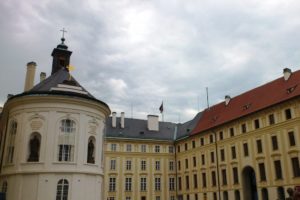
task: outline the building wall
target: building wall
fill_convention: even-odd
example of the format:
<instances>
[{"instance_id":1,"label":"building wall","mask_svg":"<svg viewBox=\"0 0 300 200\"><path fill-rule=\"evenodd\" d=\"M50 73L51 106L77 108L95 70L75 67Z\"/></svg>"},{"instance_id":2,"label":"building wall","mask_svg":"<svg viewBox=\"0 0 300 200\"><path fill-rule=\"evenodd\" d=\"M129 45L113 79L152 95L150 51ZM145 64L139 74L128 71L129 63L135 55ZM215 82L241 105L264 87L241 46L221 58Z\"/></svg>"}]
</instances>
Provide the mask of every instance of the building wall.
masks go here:
<instances>
[{"instance_id":1,"label":"building wall","mask_svg":"<svg viewBox=\"0 0 300 200\"><path fill-rule=\"evenodd\" d=\"M178 194L183 196L185 200L189 199L192 200L197 199L196 194L200 200L206 195L208 199L214 199L214 193L218 198L218 179L214 187L212 181L212 172L215 171L217 177L219 171L220 192L221 200L225 199L223 195L226 190L228 194L228 199L235 199L234 194L237 189L240 193L241 199L246 199L250 195L244 190L250 190L245 180L245 171L246 167L250 167L255 171L257 187L259 199L262 199L262 189L264 188L268 190L269 199L278 199L277 191L278 187L283 187L287 198L286 188L290 187L294 188L295 185L300 185L300 178L299 174L295 177L292 165L291 158L297 158L299 164L300 152L300 103L298 98L285 103L278 105L239 119L199 134L180 141L176 142L178 177L182 178L182 190L178 189ZM278 179L275 175L274 160L279 160L281 164L282 179ZM259 163L264 163L266 176L266 180L261 180L260 176ZM238 182L234 184L233 177L233 167L237 167L238 171ZM272 142L272 136L277 137L278 149L274 150ZM290 145L289 132L293 132L295 140L295 145ZM223 184L222 174L222 170L226 170L227 184ZM291 119L286 119L285 109L290 109L292 117ZM261 140L262 148L262 152L258 154L257 140ZM275 124L270 124L268 116L274 114L275 120ZM231 149L234 146L236 150L236 158L233 160ZM203 184L202 173L206 174L206 188ZM193 178L196 174L198 186L195 189ZM244 144L248 145L248 157L244 151ZM255 120L259 119L259 128L255 128ZM242 124L246 124L246 132L242 133ZM187 189L186 176L189 176L189 187ZM230 135L230 128L234 128L234 136ZM221 160L222 148L224 151L224 161ZM202 165L202 155L205 155L205 163ZM193 165L193 156L196 160L196 166ZM214 162L212 162L211 157L212 152L214 155ZM186 158L188 161L188 167L185 166ZM181 170L178 169L178 162L180 162ZM223 132L223 140L220 136L220 132ZM215 144L215 135L218 141ZM204 145L201 144L201 140L204 140ZM213 142L209 141L212 136ZM195 145L193 148L193 140Z\"/></svg>"},{"instance_id":2,"label":"building wall","mask_svg":"<svg viewBox=\"0 0 300 200\"><path fill-rule=\"evenodd\" d=\"M105 195L105 199L114 200L122 199L139 200L144 196L146 200L150 200L158 198L162 200L171 198L172 195L175 199L176 194L175 192L176 186L173 191L169 191L169 178L172 177L176 180L175 167L175 160L173 144L172 142L156 141L152 140L148 141L129 140L117 138L110 138L106 140L105 149L105 182L104 187ZM132 187L131 191L125 191L125 177L132 178ZM109 181L111 177L116 178L116 187L114 191L110 191L109 185ZM141 178L146 177L146 191L141 191ZM160 190L155 190L155 178L160 178L160 183L161 185ZM126 170L126 162L128 159L132 164L131 170ZM146 167L144 171L140 165L142 161L146 161ZM160 161L160 169L156 171L156 161ZM111 160L116 160L116 167L111 167ZM173 171L169 169L170 161L174 163ZM146 152L142 152L142 145L146 145ZM155 146L159 146L160 152L155 152ZM131 151L128 152L127 145L131 145ZM115 145L116 149L112 148L112 145ZM173 152L168 149L173 148Z\"/></svg>"},{"instance_id":3,"label":"building wall","mask_svg":"<svg viewBox=\"0 0 300 200\"><path fill-rule=\"evenodd\" d=\"M40 97L27 96L15 98L9 101L5 108L6 115L8 118L7 130L2 139L5 140L4 150L2 159L3 163L0 178L0 185L3 189L3 184L7 182L7 199L14 200L22 200L55 199L58 181L64 179L68 181L69 186L68 193L69 199L85 199L94 200L103 199L103 191L101 191L103 179L103 134L105 118L109 111L101 105L87 100L82 99L54 96ZM36 162L29 162L28 159L30 152L29 144L33 134L40 134L40 141L39 160ZM71 152L73 159L69 161L59 161L59 144L62 137L64 138L68 137L66 144L72 143L73 147ZM64 119L69 119L75 122L75 132L61 136L61 121ZM14 120L17 124L13 143L14 149L13 157L11 161L8 160L11 128L10 125ZM94 151L95 163L87 163L88 143L91 137L95 138Z\"/></svg>"}]
</instances>

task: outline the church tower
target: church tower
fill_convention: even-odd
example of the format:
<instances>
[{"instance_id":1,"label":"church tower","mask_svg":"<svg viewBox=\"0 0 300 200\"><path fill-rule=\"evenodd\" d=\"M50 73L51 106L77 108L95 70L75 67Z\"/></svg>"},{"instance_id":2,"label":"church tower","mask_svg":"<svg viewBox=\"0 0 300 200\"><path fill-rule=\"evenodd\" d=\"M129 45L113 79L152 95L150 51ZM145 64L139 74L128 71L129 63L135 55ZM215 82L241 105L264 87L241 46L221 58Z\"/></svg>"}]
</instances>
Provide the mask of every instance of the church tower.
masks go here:
<instances>
[{"instance_id":1,"label":"church tower","mask_svg":"<svg viewBox=\"0 0 300 200\"><path fill-rule=\"evenodd\" d=\"M6 199L13 200L103 200L103 185L104 180L103 163L103 152L105 121L110 114L110 110L107 104L97 99L79 84L70 73L67 67L70 62L71 53L66 46L64 36L61 43L52 52L53 60L51 77L50 76L25 92L10 97L5 104L1 115L0 132L2 129L0 151L0 186L5 193Z\"/></svg>"}]
</instances>

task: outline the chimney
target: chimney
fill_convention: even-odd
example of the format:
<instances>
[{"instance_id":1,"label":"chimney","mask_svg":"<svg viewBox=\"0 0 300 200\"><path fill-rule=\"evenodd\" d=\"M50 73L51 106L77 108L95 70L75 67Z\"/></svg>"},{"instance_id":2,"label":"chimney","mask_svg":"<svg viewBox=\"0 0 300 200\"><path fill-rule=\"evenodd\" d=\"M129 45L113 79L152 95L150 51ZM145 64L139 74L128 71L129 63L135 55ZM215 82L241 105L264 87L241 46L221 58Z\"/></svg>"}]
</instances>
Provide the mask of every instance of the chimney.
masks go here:
<instances>
[{"instance_id":1,"label":"chimney","mask_svg":"<svg viewBox=\"0 0 300 200\"><path fill-rule=\"evenodd\" d=\"M227 106L229 103L231 99L232 98L228 95L226 95L225 98L225 105Z\"/></svg>"},{"instance_id":2,"label":"chimney","mask_svg":"<svg viewBox=\"0 0 300 200\"><path fill-rule=\"evenodd\" d=\"M115 128L116 128L116 112L112 112L112 127Z\"/></svg>"},{"instance_id":3,"label":"chimney","mask_svg":"<svg viewBox=\"0 0 300 200\"><path fill-rule=\"evenodd\" d=\"M44 81L46 78L46 73L45 72L41 72L40 75L40 82Z\"/></svg>"},{"instance_id":4,"label":"chimney","mask_svg":"<svg viewBox=\"0 0 300 200\"><path fill-rule=\"evenodd\" d=\"M24 90L25 92L29 90L33 87L34 83L34 82L36 67L37 66L35 62L31 62L27 63L27 70L26 74L25 83Z\"/></svg>"},{"instance_id":5,"label":"chimney","mask_svg":"<svg viewBox=\"0 0 300 200\"><path fill-rule=\"evenodd\" d=\"M120 124L121 128L124 128L125 126L125 113L123 112L121 112L121 120Z\"/></svg>"},{"instance_id":6,"label":"chimney","mask_svg":"<svg viewBox=\"0 0 300 200\"><path fill-rule=\"evenodd\" d=\"M291 69L287 68L284 68L283 70L284 80L287 81L291 75L292 73Z\"/></svg>"},{"instance_id":7,"label":"chimney","mask_svg":"<svg viewBox=\"0 0 300 200\"><path fill-rule=\"evenodd\" d=\"M148 120L147 126L148 130L153 131L159 131L159 120L158 122L159 117L156 115L149 115L147 116Z\"/></svg>"}]
</instances>

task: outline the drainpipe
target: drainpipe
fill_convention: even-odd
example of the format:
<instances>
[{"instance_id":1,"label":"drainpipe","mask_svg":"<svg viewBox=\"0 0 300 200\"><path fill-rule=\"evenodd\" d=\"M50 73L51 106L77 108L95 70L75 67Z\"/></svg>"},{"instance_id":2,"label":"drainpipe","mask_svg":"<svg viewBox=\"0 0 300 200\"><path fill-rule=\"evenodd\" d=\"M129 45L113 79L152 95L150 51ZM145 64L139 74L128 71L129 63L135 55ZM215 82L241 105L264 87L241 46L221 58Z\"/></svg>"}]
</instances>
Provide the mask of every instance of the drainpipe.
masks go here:
<instances>
[{"instance_id":1,"label":"drainpipe","mask_svg":"<svg viewBox=\"0 0 300 200\"><path fill-rule=\"evenodd\" d=\"M213 129L212 133L213 131L215 138L215 144L216 154L216 158L217 174L217 178L218 190L218 194L219 198L217 199L221 199L221 192L220 187L219 172L219 161L218 156L219 158L218 153L218 149L217 138L217 134Z\"/></svg>"}]
</instances>

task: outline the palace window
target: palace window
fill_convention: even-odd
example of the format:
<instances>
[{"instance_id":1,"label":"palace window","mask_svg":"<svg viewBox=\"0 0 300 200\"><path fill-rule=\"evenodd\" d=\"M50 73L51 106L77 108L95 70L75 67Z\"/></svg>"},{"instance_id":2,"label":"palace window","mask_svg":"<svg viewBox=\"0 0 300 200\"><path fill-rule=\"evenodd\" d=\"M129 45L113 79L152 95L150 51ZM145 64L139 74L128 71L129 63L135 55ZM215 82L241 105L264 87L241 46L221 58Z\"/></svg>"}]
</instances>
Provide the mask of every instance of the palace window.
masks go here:
<instances>
[{"instance_id":1,"label":"palace window","mask_svg":"<svg viewBox=\"0 0 300 200\"><path fill-rule=\"evenodd\" d=\"M181 177L178 177L178 190L182 190L182 186Z\"/></svg>"},{"instance_id":2,"label":"palace window","mask_svg":"<svg viewBox=\"0 0 300 200\"><path fill-rule=\"evenodd\" d=\"M275 124L275 119L274 114L270 114L269 116L268 114L269 124L271 125Z\"/></svg>"},{"instance_id":3,"label":"palace window","mask_svg":"<svg viewBox=\"0 0 300 200\"><path fill-rule=\"evenodd\" d=\"M222 169L221 173L222 175L222 183L223 185L227 185L227 180L226 169Z\"/></svg>"},{"instance_id":4,"label":"palace window","mask_svg":"<svg viewBox=\"0 0 300 200\"><path fill-rule=\"evenodd\" d=\"M6 163L13 163L14 153L15 148L14 144L15 146L15 141L17 130L17 122L13 120L10 124L9 134L7 150Z\"/></svg>"},{"instance_id":5,"label":"palace window","mask_svg":"<svg viewBox=\"0 0 300 200\"><path fill-rule=\"evenodd\" d=\"M260 177L260 181L266 181L266 176L265 167L264 163L259 163L259 167Z\"/></svg>"},{"instance_id":6,"label":"palace window","mask_svg":"<svg viewBox=\"0 0 300 200\"><path fill-rule=\"evenodd\" d=\"M275 135L271 137L272 142L272 146L273 150L278 150L278 145L277 136Z\"/></svg>"},{"instance_id":7,"label":"palace window","mask_svg":"<svg viewBox=\"0 0 300 200\"><path fill-rule=\"evenodd\" d=\"M146 177L141 177L140 188L141 186L141 191L146 191L147 189L147 181Z\"/></svg>"},{"instance_id":8,"label":"palace window","mask_svg":"<svg viewBox=\"0 0 300 200\"><path fill-rule=\"evenodd\" d=\"M125 180L125 191L131 191L132 182L132 178L126 177Z\"/></svg>"},{"instance_id":9,"label":"palace window","mask_svg":"<svg viewBox=\"0 0 300 200\"><path fill-rule=\"evenodd\" d=\"M132 150L132 145L130 144L126 144L126 150L127 152L131 152Z\"/></svg>"},{"instance_id":10,"label":"palace window","mask_svg":"<svg viewBox=\"0 0 300 200\"><path fill-rule=\"evenodd\" d=\"M69 183L68 182L66 179L62 179L60 180L59 180L57 185L56 200L67 200L68 198Z\"/></svg>"},{"instance_id":11,"label":"palace window","mask_svg":"<svg viewBox=\"0 0 300 200\"><path fill-rule=\"evenodd\" d=\"M195 155L193 158L193 166L196 167L197 163Z\"/></svg>"},{"instance_id":12,"label":"palace window","mask_svg":"<svg viewBox=\"0 0 300 200\"><path fill-rule=\"evenodd\" d=\"M186 178L186 188L188 191L189 187L189 176L184 177Z\"/></svg>"},{"instance_id":13,"label":"palace window","mask_svg":"<svg viewBox=\"0 0 300 200\"><path fill-rule=\"evenodd\" d=\"M185 151L189 150L188 149L188 144L186 143L184 144L185 148Z\"/></svg>"},{"instance_id":14,"label":"palace window","mask_svg":"<svg viewBox=\"0 0 300 200\"><path fill-rule=\"evenodd\" d=\"M208 137L210 138L210 143L213 143L214 142L214 138L212 134Z\"/></svg>"},{"instance_id":15,"label":"palace window","mask_svg":"<svg viewBox=\"0 0 300 200\"><path fill-rule=\"evenodd\" d=\"M196 146L195 140L193 140L192 143L192 148L195 148Z\"/></svg>"},{"instance_id":16,"label":"palace window","mask_svg":"<svg viewBox=\"0 0 300 200\"><path fill-rule=\"evenodd\" d=\"M300 170L299 161L298 157L292 157L291 160L292 166L294 177L300 177Z\"/></svg>"},{"instance_id":17,"label":"palace window","mask_svg":"<svg viewBox=\"0 0 300 200\"><path fill-rule=\"evenodd\" d=\"M206 188L207 185L206 180L206 174L204 171L202 174L202 184L203 188Z\"/></svg>"},{"instance_id":18,"label":"palace window","mask_svg":"<svg viewBox=\"0 0 300 200\"><path fill-rule=\"evenodd\" d=\"M200 138L200 142L201 146L204 146L204 138L202 138L204 137Z\"/></svg>"},{"instance_id":19,"label":"palace window","mask_svg":"<svg viewBox=\"0 0 300 200\"><path fill-rule=\"evenodd\" d=\"M201 157L202 165L205 165L205 154L202 154Z\"/></svg>"},{"instance_id":20,"label":"palace window","mask_svg":"<svg viewBox=\"0 0 300 200\"><path fill-rule=\"evenodd\" d=\"M219 139L222 140L224 139L224 136L223 131L220 131L219 134Z\"/></svg>"},{"instance_id":21,"label":"palace window","mask_svg":"<svg viewBox=\"0 0 300 200\"><path fill-rule=\"evenodd\" d=\"M160 170L160 161L155 161L155 170Z\"/></svg>"},{"instance_id":22,"label":"palace window","mask_svg":"<svg viewBox=\"0 0 300 200\"><path fill-rule=\"evenodd\" d=\"M174 161L169 161L169 170L172 171L174 170Z\"/></svg>"},{"instance_id":23,"label":"palace window","mask_svg":"<svg viewBox=\"0 0 300 200\"><path fill-rule=\"evenodd\" d=\"M8 186L7 181L4 181L2 185L2 193L6 193L7 191Z\"/></svg>"},{"instance_id":24,"label":"palace window","mask_svg":"<svg viewBox=\"0 0 300 200\"><path fill-rule=\"evenodd\" d=\"M214 171L211 172L212 177L211 178L212 182L212 186L216 186L216 172Z\"/></svg>"},{"instance_id":25,"label":"palace window","mask_svg":"<svg viewBox=\"0 0 300 200\"><path fill-rule=\"evenodd\" d=\"M221 161L225 161L225 150L223 149L221 149L220 152Z\"/></svg>"},{"instance_id":26,"label":"palace window","mask_svg":"<svg viewBox=\"0 0 300 200\"><path fill-rule=\"evenodd\" d=\"M256 140L257 149L257 153L263 153L262 144L262 142L259 138L258 140Z\"/></svg>"},{"instance_id":27,"label":"palace window","mask_svg":"<svg viewBox=\"0 0 300 200\"><path fill-rule=\"evenodd\" d=\"M285 110L285 114L286 120L288 120L292 118L292 116L291 109L287 109Z\"/></svg>"},{"instance_id":28,"label":"palace window","mask_svg":"<svg viewBox=\"0 0 300 200\"><path fill-rule=\"evenodd\" d=\"M111 151L115 151L114 152L116 151L116 146L118 145L114 144L111 144Z\"/></svg>"},{"instance_id":29,"label":"palace window","mask_svg":"<svg viewBox=\"0 0 300 200\"><path fill-rule=\"evenodd\" d=\"M283 178L282 173L281 161L280 160L276 160L274 161L274 165L275 171L276 179L282 179Z\"/></svg>"},{"instance_id":30,"label":"palace window","mask_svg":"<svg viewBox=\"0 0 300 200\"><path fill-rule=\"evenodd\" d=\"M233 172L233 182L234 184L238 184L239 182L238 172L238 168L236 167L234 167L232 168Z\"/></svg>"},{"instance_id":31,"label":"palace window","mask_svg":"<svg viewBox=\"0 0 300 200\"><path fill-rule=\"evenodd\" d=\"M296 145L294 133L295 132L292 131L288 132L289 142L290 146L295 146Z\"/></svg>"},{"instance_id":32,"label":"palace window","mask_svg":"<svg viewBox=\"0 0 300 200\"><path fill-rule=\"evenodd\" d=\"M247 156L245 157L249 156L248 144L246 143L244 143L243 146L244 152L244 156Z\"/></svg>"},{"instance_id":33,"label":"palace window","mask_svg":"<svg viewBox=\"0 0 300 200\"><path fill-rule=\"evenodd\" d=\"M142 171L146 170L146 160L142 160L141 163L141 169Z\"/></svg>"},{"instance_id":34,"label":"palace window","mask_svg":"<svg viewBox=\"0 0 300 200\"><path fill-rule=\"evenodd\" d=\"M211 163L214 163L215 161L214 152L211 152Z\"/></svg>"},{"instance_id":35,"label":"palace window","mask_svg":"<svg viewBox=\"0 0 300 200\"><path fill-rule=\"evenodd\" d=\"M76 124L73 120L67 119L62 119L61 122L59 139L58 150L58 161L71 162L73 162L74 158L74 150L75 140Z\"/></svg>"},{"instance_id":36,"label":"palace window","mask_svg":"<svg viewBox=\"0 0 300 200\"><path fill-rule=\"evenodd\" d=\"M110 177L109 180L109 190L110 192L114 192L116 189L116 178L114 177Z\"/></svg>"},{"instance_id":37,"label":"palace window","mask_svg":"<svg viewBox=\"0 0 300 200\"><path fill-rule=\"evenodd\" d=\"M155 147L155 152L158 153L160 152L160 147L161 146L157 145Z\"/></svg>"},{"instance_id":38,"label":"palace window","mask_svg":"<svg viewBox=\"0 0 300 200\"><path fill-rule=\"evenodd\" d=\"M197 174L195 174L193 175L194 181L194 188L198 188L198 185Z\"/></svg>"},{"instance_id":39,"label":"palace window","mask_svg":"<svg viewBox=\"0 0 300 200\"><path fill-rule=\"evenodd\" d=\"M169 146L169 153L174 153L174 147L173 146Z\"/></svg>"},{"instance_id":40,"label":"palace window","mask_svg":"<svg viewBox=\"0 0 300 200\"><path fill-rule=\"evenodd\" d=\"M29 156L27 160L29 162L38 162L39 160L40 151L41 135L39 133L35 132L36 133L32 133L30 137L29 146Z\"/></svg>"},{"instance_id":41,"label":"palace window","mask_svg":"<svg viewBox=\"0 0 300 200\"><path fill-rule=\"evenodd\" d=\"M169 189L170 191L174 191L175 189L175 178L174 177L170 177L169 180Z\"/></svg>"},{"instance_id":42,"label":"palace window","mask_svg":"<svg viewBox=\"0 0 300 200\"><path fill-rule=\"evenodd\" d=\"M177 146L177 151L180 152L180 145Z\"/></svg>"},{"instance_id":43,"label":"palace window","mask_svg":"<svg viewBox=\"0 0 300 200\"><path fill-rule=\"evenodd\" d=\"M181 170L181 163L182 162L178 161L178 170Z\"/></svg>"},{"instance_id":44,"label":"palace window","mask_svg":"<svg viewBox=\"0 0 300 200\"><path fill-rule=\"evenodd\" d=\"M260 128L260 124L259 119L255 119L254 121L254 125L255 129L256 129Z\"/></svg>"},{"instance_id":45,"label":"palace window","mask_svg":"<svg viewBox=\"0 0 300 200\"><path fill-rule=\"evenodd\" d=\"M188 159L185 159L185 167L187 170L189 166L188 165Z\"/></svg>"},{"instance_id":46,"label":"palace window","mask_svg":"<svg viewBox=\"0 0 300 200\"><path fill-rule=\"evenodd\" d=\"M229 129L230 131L230 137L233 137L234 135L234 128L233 127Z\"/></svg>"},{"instance_id":47,"label":"palace window","mask_svg":"<svg viewBox=\"0 0 300 200\"><path fill-rule=\"evenodd\" d=\"M159 177L155 177L155 191L160 191L161 189L161 179Z\"/></svg>"},{"instance_id":48,"label":"palace window","mask_svg":"<svg viewBox=\"0 0 300 200\"><path fill-rule=\"evenodd\" d=\"M113 159L111 160L110 161L110 170L115 170L116 168L116 161L117 160Z\"/></svg>"},{"instance_id":49,"label":"palace window","mask_svg":"<svg viewBox=\"0 0 300 200\"><path fill-rule=\"evenodd\" d=\"M241 125L241 129L242 133L246 133L247 131L246 124L245 123Z\"/></svg>"},{"instance_id":50,"label":"palace window","mask_svg":"<svg viewBox=\"0 0 300 200\"><path fill-rule=\"evenodd\" d=\"M146 146L147 145L143 144L141 146L141 152L146 152Z\"/></svg>"},{"instance_id":51,"label":"palace window","mask_svg":"<svg viewBox=\"0 0 300 200\"><path fill-rule=\"evenodd\" d=\"M231 149L232 159L236 159L236 150L235 146L232 146Z\"/></svg>"},{"instance_id":52,"label":"palace window","mask_svg":"<svg viewBox=\"0 0 300 200\"><path fill-rule=\"evenodd\" d=\"M240 200L241 199L240 196L240 191L239 190L235 190L234 192L235 200Z\"/></svg>"},{"instance_id":53,"label":"palace window","mask_svg":"<svg viewBox=\"0 0 300 200\"><path fill-rule=\"evenodd\" d=\"M126 160L126 170L131 170L131 165L132 167L131 163L131 160Z\"/></svg>"}]
</instances>

